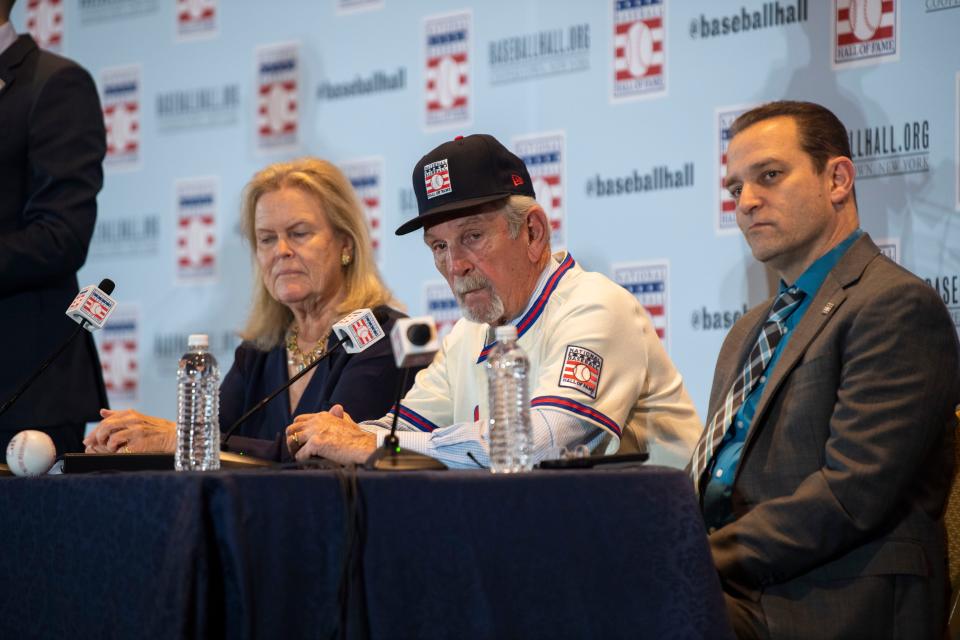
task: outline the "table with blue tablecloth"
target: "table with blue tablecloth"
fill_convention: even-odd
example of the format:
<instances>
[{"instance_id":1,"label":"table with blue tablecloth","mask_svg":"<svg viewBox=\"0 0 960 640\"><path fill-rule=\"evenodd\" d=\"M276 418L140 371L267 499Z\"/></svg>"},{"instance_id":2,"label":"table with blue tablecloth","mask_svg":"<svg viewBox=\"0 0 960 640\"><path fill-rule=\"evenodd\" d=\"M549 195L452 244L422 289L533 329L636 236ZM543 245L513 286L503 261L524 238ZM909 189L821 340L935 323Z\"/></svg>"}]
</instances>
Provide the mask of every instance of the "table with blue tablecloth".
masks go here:
<instances>
[{"instance_id":1,"label":"table with blue tablecloth","mask_svg":"<svg viewBox=\"0 0 960 640\"><path fill-rule=\"evenodd\" d=\"M5 526L0 543L0 637L177 638L353 637L398 638L613 638L730 638L721 591L690 482L682 472L652 466L612 470L550 471L499 477L483 471L380 474L353 470L262 470L203 473L148 472L0 479L0 508Z\"/></svg>"}]
</instances>

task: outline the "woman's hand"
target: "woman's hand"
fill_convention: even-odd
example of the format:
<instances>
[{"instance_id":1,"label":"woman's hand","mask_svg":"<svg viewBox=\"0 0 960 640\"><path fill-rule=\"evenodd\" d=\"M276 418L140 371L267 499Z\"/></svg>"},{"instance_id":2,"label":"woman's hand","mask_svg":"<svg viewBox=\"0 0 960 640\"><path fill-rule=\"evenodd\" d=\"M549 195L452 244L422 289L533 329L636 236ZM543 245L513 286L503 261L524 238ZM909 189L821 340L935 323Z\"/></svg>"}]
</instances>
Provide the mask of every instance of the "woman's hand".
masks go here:
<instances>
[{"instance_id":1,"label":"woman's hand","mask_svg":"<svg viewBox=\"0 0 960 640\"><path fill-rule=\"evenodd\" d=\"M343 464L364 462L376 448L376 436L361 429L343 409L342 405L334 405L329 412L299 415L286 430L286 441L291 453L300 462L315 456L323 457Z\"/></svg>"},{"instance_id":2,"label":"woman's hand","mask_svg":"<svg viewBox=\"0 0 960 640\"><path fill-rule=\"evenodd\" d=\"M174 452L176 437L176 423L164 419L145 415L131 409L117 411L101 408L100 415L104 418L83 440L87 453L142 452Z\"/></svg>"}]
</instances>

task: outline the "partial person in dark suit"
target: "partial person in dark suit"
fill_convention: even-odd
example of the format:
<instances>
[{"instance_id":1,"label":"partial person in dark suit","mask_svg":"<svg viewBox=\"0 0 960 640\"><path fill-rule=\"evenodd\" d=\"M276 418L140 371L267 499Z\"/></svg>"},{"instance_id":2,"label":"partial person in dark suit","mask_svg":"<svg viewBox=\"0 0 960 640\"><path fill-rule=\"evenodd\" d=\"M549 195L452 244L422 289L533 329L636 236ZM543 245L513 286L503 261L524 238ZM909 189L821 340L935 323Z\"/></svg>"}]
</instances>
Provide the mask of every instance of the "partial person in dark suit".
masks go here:
<instances>
[{"instance_id":1,"label":"partial person in dark suit","mask_svg":"<svg viewBox=\"0 0 960 640\"><path fill-rule=\"evenodd\" d=\"M349 180L333 164L313 157L270 165L255 175L247 186L242 203L241 226L253 252L255 268L251 314L231 367L220 389L220 426L224 432L245 412L336 345L332 325L349 312L368 307L388 317L382 328L389 334L397 318L404 315L389 306L397 304L377 271L364 215ZM272 460L291 460L283 429L298 415L330 410L335 404L364 419L382 416L391 408L402 373L395 365L390 339L385 339L357 354L336 351L247 421L229 441L229 449ZM175 422L129 410L103 412L103 421L84 439L89 452L174 451L176 427Z\"/></svg>"},{"instance_id":2,"label":"partial person in dark suit","mask_svg":"<svg viewBox=\"0 0 960 640\"><path fill-rule=\"evenodd\" d=\"M0 0L0 275L0 353L4 362L0 370L0 403L10 397L32 371L60 345L77 326L63 314L78 290L76 274L85 261L97 214L96 197L103 183L102 163L106 148L104 123L97 90L88 72L68 59L40 50L29 35L17 35L9 19L14 0ZM98 409L107 402L100 366L92 336L85 331L36 381L11 409L0 417L0 445L5 450L8 441L19 429L34 428L50 433L59 453L82 450L84 424L98 418Z\"/></svg>"},{"instance_id":3,"label":"partial person in dark suit","mask_svg":"<svg viewBox=\"0 0 960 640\"><path fill-rule=\"evenodd\" d=\"M775 270L781 279L779 295L749 312L732 328L719 354L709 405L710 421L692 457L690 471L700 493L710 542L735 628L742 638L937 638L944 630L947 591L943 510L952 474L955 406L960 399L957 335L942 301L929 286L884 256L860 226L854 187L855 173L843 124L828 109L807 102L774 102L742 114L732 126L725 186L737 202L736 218L755 258Z\"/></svg>"}]
</instances>

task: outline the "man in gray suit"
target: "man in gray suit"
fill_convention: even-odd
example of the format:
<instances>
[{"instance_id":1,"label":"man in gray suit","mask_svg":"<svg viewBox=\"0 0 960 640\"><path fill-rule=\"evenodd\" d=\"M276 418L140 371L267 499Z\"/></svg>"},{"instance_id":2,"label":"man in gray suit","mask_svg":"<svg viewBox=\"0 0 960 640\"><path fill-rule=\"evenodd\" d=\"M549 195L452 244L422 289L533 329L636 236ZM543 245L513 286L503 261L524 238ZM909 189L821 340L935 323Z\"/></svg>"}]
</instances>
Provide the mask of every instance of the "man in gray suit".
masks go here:
<instances>
[{"instance_id":1,"label":"man in gray suit","mask_svg":"<svg viewBox=\"0 0 960 640\"><path fill-rule=\"evenodd\" d=\"M690 471L701 497L711 547L738 636L768 638L935 638L944 629L947 591L943 510L952 474L955 406L960 400L957 335L942 301L929 286L884 256L859 224L854 184L855 171L844 126L828 109L807 102L774 102L745 113L732 125L725 186L737 202L737 221L755 257L781 276L779 295L747 313L729 332L719 355L710 400L709 421L691 460Z\"/></svg>"}]
</instances>

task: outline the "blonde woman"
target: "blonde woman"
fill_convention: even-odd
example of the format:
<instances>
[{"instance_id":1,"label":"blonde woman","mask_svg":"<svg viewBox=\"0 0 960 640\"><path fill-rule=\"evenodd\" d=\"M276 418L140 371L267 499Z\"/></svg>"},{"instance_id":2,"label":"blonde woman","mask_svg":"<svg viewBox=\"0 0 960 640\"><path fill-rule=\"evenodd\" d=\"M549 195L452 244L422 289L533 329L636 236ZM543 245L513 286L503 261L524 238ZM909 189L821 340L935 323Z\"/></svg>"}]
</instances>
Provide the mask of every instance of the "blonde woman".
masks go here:
<instances>
[{"instance_id":1,"label":"blonde woman","mask_svg":"<svg viewBox=\"0 0 960 640\"><path fill-rule=\"evenodd\" d=\"M255 272L252 310L233 364L221 387L220 424L224 431L249 408L334 346L332 323L356 308L380 309L389 319L383 327L388 333L399 313L390 307L395 303L376 270L364 217L348 179L331 163L311 157L288 162L273 164L256 174L243 192L242 229L254 252ZM356 419L376 419L389 411L400 372L395 368L389 340L383 340L367 350L353 356L341 350L333 354L242 425L230 442L232 450L241 449L260 457L285 460L289 455L282 433L297 415L327 410L338 403ZM88 451L173 451L175 443L175 424L168 420L143 415L133 410L113 411L102 409L103 420L84 440Z\"/></svg>"}]
</instances>

